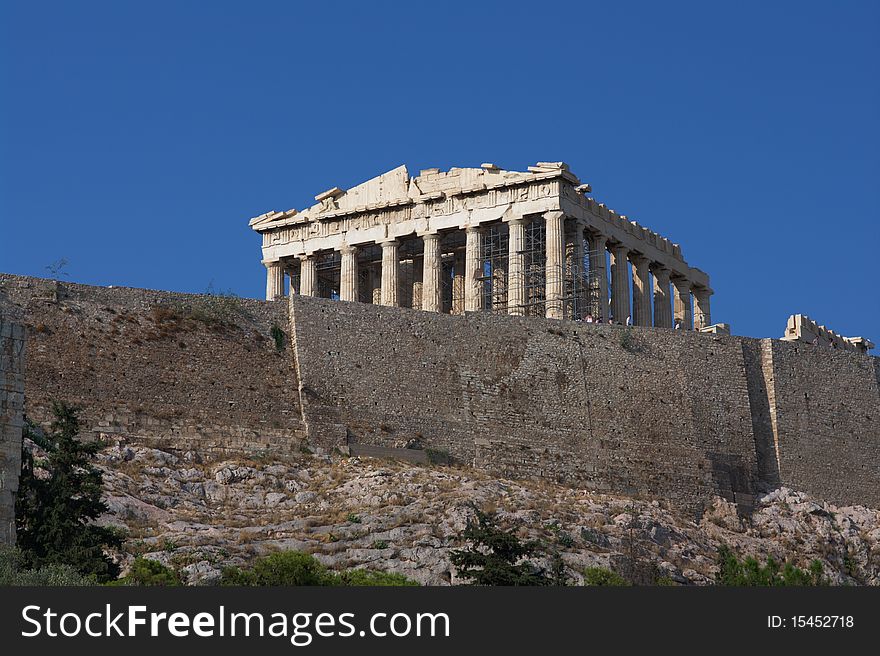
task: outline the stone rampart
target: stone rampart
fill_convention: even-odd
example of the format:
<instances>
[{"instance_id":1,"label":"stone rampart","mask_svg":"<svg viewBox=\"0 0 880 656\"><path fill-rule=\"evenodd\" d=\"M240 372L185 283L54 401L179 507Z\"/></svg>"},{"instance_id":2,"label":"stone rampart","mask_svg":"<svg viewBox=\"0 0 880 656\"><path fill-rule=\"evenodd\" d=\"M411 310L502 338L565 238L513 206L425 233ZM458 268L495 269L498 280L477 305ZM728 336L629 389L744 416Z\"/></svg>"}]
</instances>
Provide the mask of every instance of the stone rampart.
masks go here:
<instances>
[{"instance_id":1,"label":"stone rampart","mask_svg":"<svg viewBox=\"0 0 880 656\"><path fill-rule=\"evenodd\" d=\"M546 478L578 486L663 499L697 514L716 493L747 508L756 492L784 484L839 504L880 505L880 358L805 344L679 331L473 313L460 316L295 296L288 302L263 302L139 290L100 288L0 275L0 293L22 310L27 332L26 412L39 422L48 422L53 398L83 406L89 429L104 436L163 441L171 447L283 452L305 439L327 451L410 453L422 449L433 462L449 457L505 476ZM273 327L286 333L279 351Z\"/></svg>"},{"instance_id":2,"label":"stone rampart","mask_svg":"<svg viewBox=\"0 0 880 656\"><path fill-rule=\"evenodd\" d=\"M13 321L0 304L0 544L13 544L15 540L14 506L21 465L21 449L25 376L24 366L25 332L22 325Z\"/></svg>"},{"instance_id":3,"label":"stone rampart","mask_svg":"<svg viewBox=\"0 0 880 656\"><path fill-rule=\"evenodd\" d=\"M362 304L294 297L291 302L305 413L313 440L327 448L351 442L398 448L415 445L449 453L456 458L507 476L542 477L587 487L664 498L696 512L716 493L747 507L756 491L785 484L837 503L861 503L880 507L880 415L879 360L866 355L786 342L645 328L631 328L476 313L459 317Z\"/></svg>"},{"instance_id":4,"label":"stone rampart","mask_svg":"<svg viewBox=\"0 0 880 656\"><path fill-rule=\"evenodd\" d=\"M280 450L299 447L303 424L296 394L297 376L290 350L286 303L254 301L219 295L195 295L126 288L105 288L0 274L0 295L22 312L27 329L28 374L26 384L26 411L29 418L44 425L52 421L52 401L61 401L81 407L81 417L88 429L100 437L166 441L183 450L193 445L204 450ZM273 325L279 328L279 347L273 337Z\"/></svg>"}]
</instances>

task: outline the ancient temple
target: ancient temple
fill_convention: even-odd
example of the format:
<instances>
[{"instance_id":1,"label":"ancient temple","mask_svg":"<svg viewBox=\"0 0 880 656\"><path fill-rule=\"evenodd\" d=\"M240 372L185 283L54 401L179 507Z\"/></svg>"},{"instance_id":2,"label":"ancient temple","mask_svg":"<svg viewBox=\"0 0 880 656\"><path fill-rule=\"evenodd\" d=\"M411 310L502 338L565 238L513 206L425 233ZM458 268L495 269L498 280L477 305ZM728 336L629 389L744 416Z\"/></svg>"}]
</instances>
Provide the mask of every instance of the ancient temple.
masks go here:
<instances>
[{"instance_id":1,"label":"ancient temple","mask_svg":"<svg viewBox=\"0 0 880 656\"><path fill-rule=\"evenodd\" d=\"M524 172L504 170L488 162L479 168L426 169L412 178L404 165L345 191L337 186L315 196L316 204L305 210L272 211L252 219L249 225L263 236L262 260L267 270L267 300L289 293L458 314L468 311L484 311L562 319L585 319L671 328L675 322L685 329L702 329L711 325L709 275L685 262L679 246L589 197L590 185L582 184L563 162L541 162Z\"/></svg>"}]
</instances>

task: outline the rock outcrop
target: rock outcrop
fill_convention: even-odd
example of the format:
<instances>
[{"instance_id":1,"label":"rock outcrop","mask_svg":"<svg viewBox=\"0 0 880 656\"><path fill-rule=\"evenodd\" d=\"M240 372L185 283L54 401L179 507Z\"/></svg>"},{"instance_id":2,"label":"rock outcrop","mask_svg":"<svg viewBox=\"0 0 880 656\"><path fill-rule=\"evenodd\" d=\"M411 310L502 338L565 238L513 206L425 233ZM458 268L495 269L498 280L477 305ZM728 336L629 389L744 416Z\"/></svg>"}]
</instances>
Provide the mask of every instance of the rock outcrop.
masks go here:
<instances>
[{"instance_id":1,"label":"rock outcrop","mask_svg":"<svg viewBox=\"0 0 880 656\"><path fill-rule=\"evenodd\" d=\"M760 499L751 517L738 516L735 506L719 497L698 523L660 501L594 493L549 483L497 479L471 468L418 466L382 460L304 455L285 459L250 459L206 460L196 452L175 453L138 446L116 445L101 454L110 511L101 521L127 527L130 537L121 558L128 563L139 553L182 570L189 584L216 584L223 564L243 565L259 555L286 548L310 552L331 568L363 567L400 573L427 585L460 584L449 561L450 550L463 546L460 537L470 514L469 503L497 512L501 525L517 527L523 538L540 540L548 550L560 553L575 584L586 566L609 567L640 583L712 584L718 546L728 545L738 554L789 560L805 568L813 558L822 561L826 575L837 584L880 584L880 511L857 506L836 507L782 487Z\"/></svg>"}]
</instances>

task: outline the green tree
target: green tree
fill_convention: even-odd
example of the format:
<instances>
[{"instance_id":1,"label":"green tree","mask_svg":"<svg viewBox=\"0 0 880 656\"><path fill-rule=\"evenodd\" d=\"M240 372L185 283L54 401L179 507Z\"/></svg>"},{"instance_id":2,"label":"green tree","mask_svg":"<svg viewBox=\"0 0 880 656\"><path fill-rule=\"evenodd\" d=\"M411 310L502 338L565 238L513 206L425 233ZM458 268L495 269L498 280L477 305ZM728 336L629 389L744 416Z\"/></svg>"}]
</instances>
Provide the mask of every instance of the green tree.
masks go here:
<instances>
[{"instance_id":1,"label":"green tree","mask_svg":"<svg viewBox=\"0 0 880 656\"><path fill-rule=\"evenodd\" d=\"M821 561L813 560L807 570L801 569L790 563L781 565L772 558L768 557L765 565L761 565L756 559L749 557L741 561L727 546L721 546L718 552L719 571L716 577L716 584L723 586L814 586L827 585L828 581L824 576Z\"/></svg>"},{"instance_id":2,"label":"green tree","mask_svg":"<svg viewBox=\"0 0 880 656\"><path fill-rule=\"evenodd\" d=\"M470 518L462 535L470 544L469 548L453 551L450 556L450 560L456 567L460 577L471 580L473 585L500 586L527 586L548 585L554 583L544 572L526 559L537 554L537 544L533 542L522 543L513 530L505 531L497 527L495 515L481 511L475 506L471 506L476 518Z\"/></svg>"},{"instance_id":3,"label":"green tree","mask_svg":"<svg viewBox=\"0 0 880 656\"><path fill-rule=\"evenodd\" d=\"M102 446L99 442L77 440L80 427L76 409L57 401L53 406L54 419L49 432L43 434L28 422L24 435L45 453L45 458L38 461L24 439L22 445L22 467L16 503L16 526L19 546L25 563L29 568L38 569L51 565L68 565L81 574L94 577L99 581L111 580L117 576L119 568L104 552L104 547L120 547L123 537L113 528L97 526L93 521L108 509L101 499L103 481L101 472L90 462Z\"/></svg>"}]
</instances>

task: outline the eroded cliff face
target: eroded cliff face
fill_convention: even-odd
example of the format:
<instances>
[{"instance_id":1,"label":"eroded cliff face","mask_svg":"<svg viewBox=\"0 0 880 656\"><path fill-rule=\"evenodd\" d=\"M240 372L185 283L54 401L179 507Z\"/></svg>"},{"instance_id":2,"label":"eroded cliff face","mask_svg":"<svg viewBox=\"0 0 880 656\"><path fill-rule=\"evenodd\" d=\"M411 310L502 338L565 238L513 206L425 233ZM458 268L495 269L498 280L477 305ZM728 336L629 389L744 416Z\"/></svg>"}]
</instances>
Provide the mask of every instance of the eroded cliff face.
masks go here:
<instances>
[{"instance_id":1,"label":"eroded cliff face","mask_svg":"<svg viewBox=\"0 0 880 656\"><path fill-rule=\"evenodd\" d=\"M561 553L574 583L580 582L584 567L610 567L644 584L662 578L684 584L707 584L713 581L717 548L724 543L742 555L791 560L804 567L814 558L822 560L826 575L836 583L880 585L880 511L857 506L835 507L781 487L760 499L751 518L739 517L733 504L718 497L698 523L661 501L595 493L550 483L499 479L467 467L418 466L382 460L304 455L289 458L209 459L194 451L174 452L122 444L105 450L101 456L110 511L101 521L125 526L131 534L121 558L128 564L138 553L183 570L189 584L215 583L224 564L244 565L256 556L283 548L307 551L332 568L362 567L397 572L429 585L460 584L449 561L449 550L463 546L459 537L469 516L468 503L498 512L501 525L518 527L522 538L535 538Z\"/></svg>"}]
</instances>

